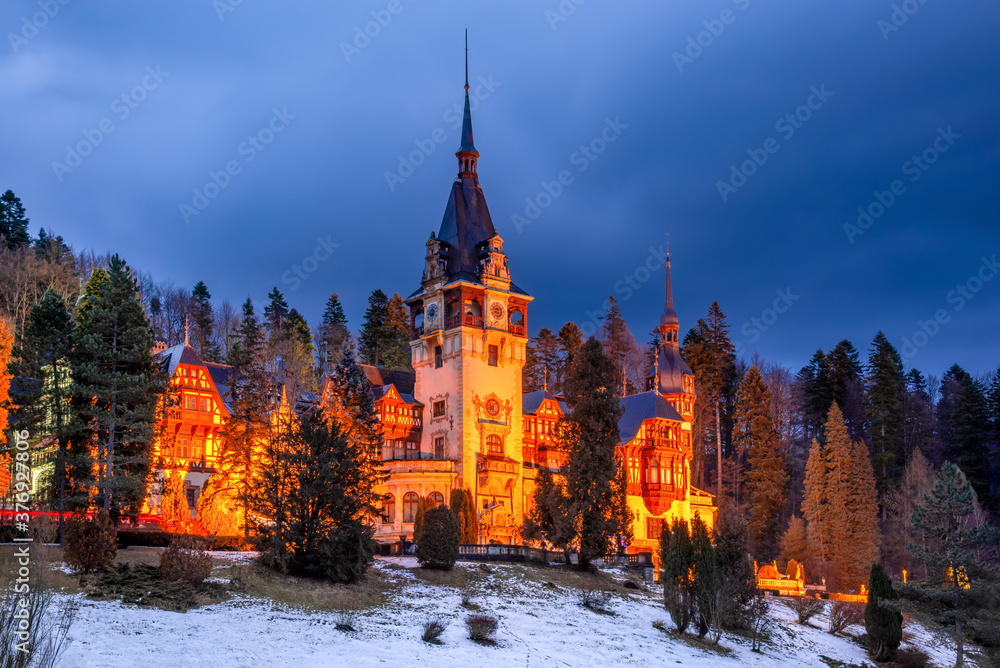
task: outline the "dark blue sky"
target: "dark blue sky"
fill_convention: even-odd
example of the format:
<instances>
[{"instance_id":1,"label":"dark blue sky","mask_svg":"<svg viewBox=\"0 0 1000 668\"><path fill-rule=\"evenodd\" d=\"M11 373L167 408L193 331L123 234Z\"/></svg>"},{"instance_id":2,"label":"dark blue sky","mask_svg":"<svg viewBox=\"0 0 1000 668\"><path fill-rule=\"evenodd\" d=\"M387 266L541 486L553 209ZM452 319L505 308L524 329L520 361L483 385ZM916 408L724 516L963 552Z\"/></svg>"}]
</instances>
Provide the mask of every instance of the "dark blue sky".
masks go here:
<instances>
[{"instance_id":1,"label":"dark blue sky","mask_svg":"<svg viewBox=\"0 0 1000 668\"><path fill-rule=\"evenodd\" d=\"M572 320L582 324L614 293L639 340L656 324L662 301L660 250L670 232L676 304L685 330L718 299L742 348L798 369L816 349L849 337L863 352L881 328L914 366L938 375L954 361L979 374L1000 365L1000 279L991 259L999 253L1000 44L995 40L1000 8L996 3L870 0L609 2L605 0L510 2L240 2L233 0L133 3L7 0L0 8L0 125L3 129L0 188L11 188L25 201L33 226L51 227L78 249L118 252L139 269L188 287L204 279L216 299L262 301L274 285L314 323L331 291L340 293L352 326L359 326L368 293L376 287L406 295L418 287L427 235L438 228L456 166L457 130L453 106L461 102L463 29L468 28L479 173L495 224L504 238L514 279L536 298L528 314L531 332ZM419 144L435 150L401 182L386 183ZM230 163L233 173L210 201L194 194ZM573 180L550 202L544 192L564 169ZM339 243L298 280L291 268ZM859 207L881 215L856 228ZM180 205L205 207L185 220ZM83 141L87 156L66 156ZM549 206L532 212L525 198ZM518 226L513 215L538 217Z\"/></svg>"}]
</instances>

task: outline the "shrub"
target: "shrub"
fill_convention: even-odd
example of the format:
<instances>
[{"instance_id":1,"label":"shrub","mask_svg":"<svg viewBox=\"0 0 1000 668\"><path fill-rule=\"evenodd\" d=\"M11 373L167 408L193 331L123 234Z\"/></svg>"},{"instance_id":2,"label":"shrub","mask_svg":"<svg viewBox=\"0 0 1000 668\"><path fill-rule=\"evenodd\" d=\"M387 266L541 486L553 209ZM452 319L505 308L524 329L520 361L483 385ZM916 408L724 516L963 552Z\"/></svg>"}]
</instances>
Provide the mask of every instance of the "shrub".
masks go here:
<instances>
[{"instance_id":1,"label":"shrub","mask_svg":"<svg viewBox=\"0 0 1000 668\"><path fill-rule=\"evenodd\" d=\"M76 571L83 573L101 572L106 571L111 567L117 553L116 537L116 528L106 513L101 512L90 518L79 516L68 517L65 527L66 544L63 556L67 564Z\"/></svg>"},{"instance_id":2,"label":"shrub","mask_svg":"<svg viewBox=\"0 0 1000 668\"><path fill-rule=\"evenodd\" d=\"M913 647L908 647L897 650L895 657L895 664L901 668L925 668L930 665L930 658L928 654L919 648Z\"/></svg>"},{"instance_id":3,"label":"shrub","mask_svg":"<svg viewBox=\"0 0 1000 668\"><path fill-rule=\"evenodd\" d=\"M212 568L212 558L203 550L204 544L202 540L194 536L188 535L176 535L171 541L169 546L160 554L160 567L163 579L169 581L183 580L195 584L200 584L210 575Z\"/></svg>"},{"instance_id":4,"label":"shrub","mask_svg":"<svg viewBox=\"0 0 1000 668\"><path fill-rule=\"evenodd\" d=\"M419 561L424 568L436 568L444 570L449 570L453 567L459 556L458 551L459 539L458 526L454 514L445 505L429 509L424 514L420 535L417 544L416 554Z\"/></svg>"},{"instance_id":5,"label":"shrub","mask_svg":"<svg viewBox=\"0 0 1000 668\"><path fill-rule=\"evenodd\" d=\"M469 633L469 638L477 642L484 643L488 643L492 642L492 638L498 626L498 620L494 616L486 614L473 614L466 618L466 623Z\"/></svg>"},{"instance_id":6,"label":"shrub","mask_svg":"<svg viewBox=\"0 0 1000 668\"><path fill-rule=\"evenodd\" d=\"M840 633L850 626L864 623L864 608L863 604L844 601L836 601L831 606L829 613L829 624L828 633L835 635Z\"/></svg>"},{"instance_id":7,"label":"shrub","mask_svg":"<svg viewBox=\"0 0 1000 668\"><path fill-rule=\"evenodd\" d=\"M461 593L461 606L471 610L479 610L479 606L473 601L473 593L468 590L463 590Z\"/></svg>"},{"instance_id":8,"label":"shrub","mask_svg":"<svg viewBox=\"0 0 1000 668\"><path fill-rule=\"evenodd\" d=\"M437 644L442 643L439 639L445 629L445 624L440 620L435 619L425 623L423 627L422 640L426 642Z\"/></svg>"},{"instance_id":9,"label":"shrub","mask_svg":"<svg viewBox=\"0 0 1000 668\"><path fill-rule=\"evenodd\" d=\"M64 600L60 605L53 592L32 586L27 592L19 593L11 589L0 593L0 667L53 668L59 664L60 656L68 645L67 636L77 609ZM26 609L31 622L26 628L19 625L22 621L14 615ZM15 651L15 647L22 644L30 649L24 653Z\"/></svg>"},{"instance_id":10,"label":"shrub","mask_svg":"<svg viewBox=\"0 0 1000 668\"><path fill-rule=\"evenodd\" d=\"M896 605L898 597L880 563L874 563L871 568L868 586L868 601L864 611L864 616L866 631L869 638L869 649L873 659L878 662L892 661L902 639L902 615Z\"/></svg>"},{"instance_id":11,"label":"shrub","mask_svg":"<svg viewBox=\"0 0 1000 668\"><path fill-rule=\"evenodd\" d=\"M352 632L356 630L354 626L357 617L356 612L349 610L345 610L339 611L335 614L335 629L342 631L350 631Z\"/></svg>"},{"instance_id":12,"label":"shrub","mask_svg":"<svg viewBox=\"0 0 1000 668\"><path fill-rule=\"evenodd\" d=\"M788 605L797 614L797 620L799 624L808 624L809 619L823 611L824 605L824 601L809 597L792 597Z\"/></svg>"},{"instance_id":13,"label":"shrub","mask_svg":"<svg viewBox=\"0 0 1000 668\"><path fill-rule=\"evenodd\" d=\"M604 610L609 602L611 597L610 592L590 587L582 587L578 593L578 598L581 605L587 608L597 610Z\"/></svg>"}]
</instances>

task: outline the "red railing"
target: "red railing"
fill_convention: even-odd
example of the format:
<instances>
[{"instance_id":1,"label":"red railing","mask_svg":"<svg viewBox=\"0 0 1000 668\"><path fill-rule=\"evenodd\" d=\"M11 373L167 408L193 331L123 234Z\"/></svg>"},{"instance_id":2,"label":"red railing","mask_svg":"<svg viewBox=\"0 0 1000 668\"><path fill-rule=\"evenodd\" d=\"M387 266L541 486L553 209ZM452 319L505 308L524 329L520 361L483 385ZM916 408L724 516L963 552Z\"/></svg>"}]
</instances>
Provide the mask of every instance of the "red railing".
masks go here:
<instances>
[{"instance_id":1,"label":"red railing","mask_svg":"<svg viewBox=\"0 0 1000 668\"><path fill-rule=\"evenodd\" d=\"M514 335L519 336L525 336L525 329L524 325L520 325L511 323L508 327L509 332Z\"/></svg>"}]
</instances>

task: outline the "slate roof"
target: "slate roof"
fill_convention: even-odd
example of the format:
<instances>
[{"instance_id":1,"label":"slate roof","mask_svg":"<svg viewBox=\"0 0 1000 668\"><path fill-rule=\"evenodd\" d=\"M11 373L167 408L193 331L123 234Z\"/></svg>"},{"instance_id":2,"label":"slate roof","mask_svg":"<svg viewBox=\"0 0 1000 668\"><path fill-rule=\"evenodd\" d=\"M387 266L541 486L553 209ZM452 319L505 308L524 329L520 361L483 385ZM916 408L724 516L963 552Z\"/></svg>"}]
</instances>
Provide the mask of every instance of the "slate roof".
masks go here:
<instances>
[{"instance_id":1,"label":"slate roof","mask_svg":"<svg viewBox=\"0 0 1000 668\"><path fill-rule=\"evenodd\" d=\"M660 349L657 360L658 371L660 378L659 391L663 393L679 393L683 391L682 375L693 375L692 371L683 358L678 347L664 344Z\"/></svg>"},{"instance_id":2,"label":"slate roof","mask_svg":"<svg viewBox=\"0 0 1000 668\"><path fill-rule=\"evenodd\" d=\"M522 399L522 414L534 414L539 408L542 402L547 399L556 401L564 414L568 414L570 410L565 402L561 397L557 397L544 390L524 393Z\"/></svg>"},{"instance_id":3,"label":"slate roof","mask_svg":"<svg viewBox=\"0 0 1000 668\"><path fill-rule=\"evenodd\" d=\"M206 366L206 364L189 345L182 344L178 344L161 352L155 356L161 364L168 375L168 377L172 377L180 363L201 366Z\"/></svg>"},{"instance_id":4,"label":"slate roof","mask_svg":"<svg viewBox=\"0 0 1000 668\"><path fill-rule=\"evenodd\" d=\"M437 238L447 244L447 254L448 258L446 274L449 280L464 280L479 282L480 256L482 245L496 233L481 186L475 177L458 177L454 181Z\"/></svg>"},{"instance_id":5,"label":"slate roof","mask_svg":"<svg viewBox=\"0 0 1000 668\"><path fill-rule=\"evenodd\" d=\"M373 388L382 388L389 385L394 385L398 393L412 395L414 391L415 378L415 374L410 372L395 370L369 365L361 364L360 366Z\"/></svg>"},{"instance_id":6,"label":"slate roof","mask_svg":"<svg viewBox=\"0 0 1000 668\"><path fill-rule=\"evenodd\" d=\"M683 418L679 414L661 394L655 391L650 391L643 393L622 397L619 404L626 410L619 422L620 443L627 443L636 437L645 419L660 418L681 422Z\"/></svg>"}]
</instances>

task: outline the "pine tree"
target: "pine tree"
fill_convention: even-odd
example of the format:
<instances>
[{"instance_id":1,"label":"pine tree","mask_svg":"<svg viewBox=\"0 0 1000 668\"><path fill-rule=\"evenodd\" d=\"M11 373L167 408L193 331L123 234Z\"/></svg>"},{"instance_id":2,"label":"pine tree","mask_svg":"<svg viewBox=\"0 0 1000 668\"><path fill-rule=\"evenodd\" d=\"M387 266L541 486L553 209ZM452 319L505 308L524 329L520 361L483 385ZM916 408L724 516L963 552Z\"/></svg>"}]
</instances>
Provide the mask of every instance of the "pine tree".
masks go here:
<instances>
[{"instance_id":1,"label":"pine tree","mask_svg":"<svg viewBox=\"0 0 1000 668\"><path fill-rule=\"evenodd\" d=\"M771 395L755 364L749 370L738 387L734 411L733 444L736 452L747 455L749 469L745 476L748 495L749 519L752 552L760 563L768 563L776 557L780 530L779 517L786 504L788 479L787 464L784 455L779 449L779 444L771 413Z\"/></svg>"},{"instance_id":2,"label":"pine tree","mask_svg":"<svg viewBox=\"0 0 1000 668\"><path fill-rule=\"evenodd\" d=\"M459 529L454 515L448 507L440 506L428 509L424 515L420 538L417 542L416 555L422 567L445 570L450 570L458 559L459 553Z\"/></svg>"},{"instance_id":3,"label":"pine tree","mask_svg":"<svg viewBox=\"0 0 1000 668\"><path fill-rule=\"evenodd\" d=\"M386 336L387 344L385 349L383 365L389 368L411 371L411 351L409 345L409 312L399 293L394 293L387 303L386 325L387 329Z\"/></svg>"},{"instance_id":4,"label":"pine tree","mask_svg":"<svg viewBox=\"0 0 1000 668\"><path fill-rule=\"evenodd\" d=\"M790 519L787 527L781 539L781 559L786 562L795 561L801 564L808 560L810 553L807 540L806 527L804 520L799 515L793 515Z\"/></svg>"},{"instance_id":5,"label":"pine tree","mask_svg":"<svg viewBox=\"0 0 1000 668\"><path fill-rule=\"evenodd\" d=\"M275 404L275 389L264 368L264 336L256 317L252 301L248 298L243 306L243 318L238 339L233 347L230 363L232 367L229 394L230 416L222 430L218 463L220 468L218 489L233 497L238 503L245 540L249 541L251 534L250 518L262 470L262 445L271 439L271 414Z\"/></svg>"},{"instance_id":6,"label":"pine tree","mask_svg":"<svg viewBox=\"0 0 1000 668\"><path fill-rule=\"evenodd\" d=\"M559 339L547 328L541 328L537 336L530 338L527 345L526 362L523 373L524 392L542 390L550 382L554 384L557 379L559 368Z\"/></svg>"},{"instance_id":7,"label":"pine tree","mask_svg":"<svg viewBox=\"0 0 1000 668\"><path fill-rule=\"evenodd\" d=\"M895 604L898 597L881 563L872 563L868 585L868 599L864 612L865 624L869 645L873 659L878 662L892 661L902 639L902 615Z\"/></svg>"},{"instance_id":8,"label":"pine tree","mask_svg":"<svg viewBox=\"0 0 1000 668\"><path fill-rule=\"evenodd\" d=\"M468 544L477 544L479 541L479 527L477 510L470 490L467 487L464 491L465 500L464 504L465 520L465 535L463 541Z\"/></svg>"},{"instance_id":9,"label":"pine tree","mask_svg":"<svg viewBox=\"0 0 1000 668\"><path fill-rule=\"evenodd\" d=\"M368 305L359 338L359 355L362 363L377 366L384 365L386 352L391 345L388 322L389 318L388 303L388 297L381 289L375 289L368 298Z\"/></svg>"},{"instance_id":10,"label":"pine tree","mask_svg":"<svg viewBox=\"0 0 1000 668\"><path fill-rule=\"evenodd\" d=\"M619 438L618 425L622 412L615 385L617 378L614 364L604 353L600 344L592 336L583 347L566 384L566 398L574 410L560 420L558 439L568 461L565 468L566 492L570 514L578 537L579 553L578 564L580 569L589 569L591 560L605 555L616 529L612 514L614 503L613 482L618 472L614 452Z\"/></svg>"},{"instance_id":11,"label":"pine tree","mask_svg":"<svg viewBox=\"0 0 1000 668\"><path fill-rule=\"evenodd\" d=\"M559 548L564 550L568 564L568 546L575 537L572 517L569 511L569 503L562 485L557 483L548 468L540 467L538 472L530 510L525 519L522 534L528 540L543 540Z\"/></svg>"},{"instance_id":12,"label":"pine tree","mask_svg":"<svg viewBox=\"0 0 1000 668\"><path fill-rule=\"evenodd\" d=\"M687 522L676 517L670 528L665 527L661 535L660 548L662 569L661 576L664 592L664 604L678 632L683 634L692 620L692 587L691 576L694 554Z\"/></svg>"},{"instance_id":13,"label":"pine tree","mask_svg":"<svg viewBox=\"0 0 1000 668\"><path fill-rule=\"evenodd\" d=\"M20 200L11 190L7 190L0 198L0 236L7 248L13 250L26 245L30 242L30 236L28 232L28 225L29 219L25 217L25 210Z\"/></svg>"},{"instance_id":14,"label":"pine tree","mask_svg":"<svg viewBox=\"0 0 1000 668\"><path fill-rule=\"evenodd\" d=\"M417 508L414 519L413 532L413 542L420 543L424 518L427 511L435 506L428 497L424 496L419 498Z\"/></svg>"},{"instance_id":15,"label":"pine tree","mask_svg":"<svg viewBox=\"0 0 1000 668\"><path fill-rule=\"evenodd\" d=\"M757 594L756 579L750 554L750 537L745 515L732 503L723 503L718 513L714 528L714 544L719 586L719 608L717 612L721 625L716 627L717 631L723 626L730 628L745 628L750 606Z\"/></svg>"},{"instance_id":16,"label":"pine tree","mask_svg":"<svg viewBox=\"0 0 1000 668\"><path fill-rule=\"evenodd\" d=\"M833 399L840 407L852 440L859 441L865 437L865 407L864 384L862 378L863 368L860 362L859 353L852 343L846 339L839 342L831 351L827 357L830 381L833 387Z\"/></svg>"},{"instance_id":17,"label":"pine tree","mask_svg":"<svg viewBox=\"0 0 1000 668\"><path fill-rule=\"evenodd\" d=\"M808 365L799 372L798 378L802 393L803 399L801 410L806 429L807 435L816 436L825 420L830 407L834 400L835 389L830 374L829 362L825 353L820 348L813 356Z\"/></svg>"},{"instance_id":18,"label":"pine tree","mask_svg":"<svg viewBox=\"0 0 1000 668\"><path fill-rule=\"evenodd\" d=\"M876 473L877 487L882 498L890 490L897 475L897 445L901 438L903 426L903 398L905 391L902 358L880 330L874 339L869 356L866 383L866 417L869 436L873 452L872 463ZM883 521L885 518L885 508L883 503Z\"/></svg>"},{"instance_id":19,"label":"pine tree","mask_svg":"<svg viewBox=\"0 0 1000 668\"><path fill-rule=\"evenodd\" d=\"M347 324L347 319L345 315L337 293L333 293L328 300L323 314L317 340L321 362L324 372L335 367L339 362L344 345L348 342L350 334Z\"/></svg>"},{"instance_id":20,"label":"pine tree","mask_svg":"<svg viewBox=\"0 0 1000 668\"><path fill-rule=\"evenodd\" d=\"M983 549L996 546L1000 541L997 531L975 516L975 494L963 471L952 462L946 462L938 473L933 486L912 515L913 527L926 536L925 544L911 544L909 548L915 559L925 564L929 576L923 594L945 609L944 595L950 598L950 609L942 616L954 625L957 648L956 667L961 668L964 664L965 626L973 610L967 609L967 602L985 584L995 583L997 579L996 568L983 561L980 554Z\"/></svg>"},{"instance_id":21,"label":"pine tree","mask_svg":"<svg viewBox=\"0 0 1000 668\"><path fill-rule=\"evenodd\" d=\"M449 507L455 518L456 525L460 542L465 544L465 539L467 535L465 505L466 498L463 490L459 488L455 488L451 490L449 497Z\"/></svg>"},{"instance_id":22,"label":"pine tree","mask_svg":"<svg viewBox=\"0 0 1000 668\"><path fill-rule=\"evenodd\" d=\"M704 637L712 626L721 622L718 616L721 596L715 553L709 532L704 522L696 515L691 522L691 547L692 553L691 586L694 608L697 614L698 637Z\"/></svg>"},{"instance_id":23,"label":"pine tree","mask_svg":"<svg viewBox=\"0 0 1000 668\"><path fill-rule=\"evenodd\" d=\"M935 479L935 472L921 450L916 448L903 472L899 485L888 494L885 500L887 512L886 526L884 531L885 541L884 550L888 564L898 573L904 570L913 570L907 545L911 543L924 544L923 536L915 531L912 522L912 514L921 502L925 493L929 490Z\"/></svg>"},{"instance_id":24,"label":"pine tree","mask_svg":"<svg viewBox=\"0 0 1000 668\"><path fill-rule=\"evenodd\" d=\"M68 402L72 396L70 358L75 325L63 299L51 288L32 309L25 325L18 337L18 347L12 352L18 363L10 366L15 376L38 381L21 383L11 400L18 406L18 420L38 432L52 435L55 439L56 453L53 489L59 514L59 543L63 542L67 487L67 452L71 418ZM5 425L3 362L3 337L0 333L0 434Z\"/></svg>"},{"instance_id":25,"label":"pine tree","mask_svg":"<svg viewBox=\"0 0 1000 668\"><path fill-rule=\"evenodd\" d=\"M152 330L140 300L138 285L126 263L116 255L111 258L107 272L95 272L78 307L75 343L71 360L75 393L74 408L85 447L93 447L97 455L96 468L91 469L100 499L94 499L113 519L121 514L132 516L138 513L145 499L150 476L152 447L158 402L167 382L151 358Z\"/></svg>"},{"instance_id":26,"label":"pine tree","mask_svg":"<svg viewBox=\"0 0 1000 668\"><path fill-rule=\"evenodd\" d=\"M222 358L220 348L214 338L214 314L211 302L211 295L204 282L199 281L195 286L192 292L193 335L192 339L193 347L200 357L207 362L219 362Z\"/></svg>"},{"instance_id":27,"label":"pine tree","mask_svg":"<svg viewBox=\"0 0 1000 668\"><path fill-rule=\"evenodd\" d=\"M559 363L555 383L550 385L553 394L562 394L564 381L568 378L574 360L583 344L583 335L578 326L572 322L567 322L560 329L558 333L559 343Z\"/></svg>"},{"instance_id":28,"label":"pine tree","mask_svg":"<svg viewBox=\"0 0 1000 668\"><path fill-rule=\"evenodd\" d=\"M953 365L942 379L942 399L938 405L940 428L945 447L945 456L962 469L983 505L989 508L996 507L989 484L989 438L990 428L985 390L982 384L957 365Z\"/></svg>"},{"instance_id":29,"label":"pine tree","mask_svg":"<svg viewBox=\"0 0 1000 668\"><path fill-rule=\"evenodd\" d=\"M805 521L809 555L817 560L821 566L819 570L823 570L822 565L831 557L830 511L828 507L827 484L830 468L829 458L822 444L814 438L811 445L805 471L804 494L801 510Z\"/></svg>"},{"instance_id":30,"label":"pine tree","mask_svg":"<svg viewBox=\"0 0 1000 668\"><path fill-rule=\"evenodd\" d=\"M710 413L696 413L696 423L693 428L695 433L714 433L716 456L716 498L722 498L723 452L731 449L725 445L731 442L731 409L738 379L735 363L735 350L729 335L729 326L718 302L713 302L706 317L699 320L683 341L682 355L693 371L699 401L696 405L711 407ZM701 423L714 421L714 425Z\"/></svg>"},{"instance_id":31,"label":"pine tree","mask_svg":"<svg viewBox=\"0 0 1000 668\"><path fill-rule=\"evenodd\" d=\"M936 451L937 438L935 433L936 427L936 417L927 388L927 382L918 369L910 369L905 378L906 386L903 409L904 414L902 443L904 458L904 465L909 463L912 453L919 448L925 456Z\"/></svg>"}]
</instances>

